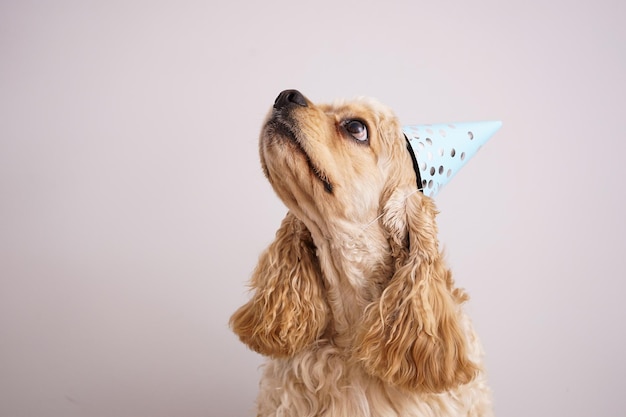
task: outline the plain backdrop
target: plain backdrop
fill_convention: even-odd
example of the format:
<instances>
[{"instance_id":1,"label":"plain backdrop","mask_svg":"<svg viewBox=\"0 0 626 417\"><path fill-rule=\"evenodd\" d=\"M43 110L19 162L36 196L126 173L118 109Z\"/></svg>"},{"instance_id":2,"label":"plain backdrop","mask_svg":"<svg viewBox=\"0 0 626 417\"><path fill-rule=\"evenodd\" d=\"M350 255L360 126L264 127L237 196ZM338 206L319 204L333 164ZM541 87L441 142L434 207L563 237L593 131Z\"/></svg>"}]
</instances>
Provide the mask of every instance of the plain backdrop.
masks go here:
<instances>
[{"instance_id":1,"label":"plain backdrop","mask_svg":"<svg viewBox=\"0 0 626 417\"><path fill-rule=\"evenodd\" d=\"M281 89L297 88L315 102L362 95L375 97L393 108L403 124L501 119L505 125L437 197L441 241L458 282L473 296L468 307L487 351L487 365L498 416L624 416L626 361L625 251L626 63L626 3L620 0L318 1L40 1L21 0L0 2L0 417L91 417L252 416L262 358L242 345L228 328L229 315L248 299L246 283L261 251L269 244L286 210L263 177L258 160L257 139L262 120Z\"/></svg>"}]
</instances>

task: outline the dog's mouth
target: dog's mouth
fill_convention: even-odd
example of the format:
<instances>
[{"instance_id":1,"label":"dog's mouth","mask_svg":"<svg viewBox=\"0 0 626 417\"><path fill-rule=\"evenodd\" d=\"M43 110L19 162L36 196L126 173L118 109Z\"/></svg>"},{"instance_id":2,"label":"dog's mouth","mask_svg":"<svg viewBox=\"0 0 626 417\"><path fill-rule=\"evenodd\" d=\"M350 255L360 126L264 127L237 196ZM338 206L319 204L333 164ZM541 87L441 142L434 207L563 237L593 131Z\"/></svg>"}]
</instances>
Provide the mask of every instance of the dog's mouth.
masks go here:
<instances>
[{"instance_id":1,"label":"dog's mouth","mask_svg":"<svg viewBox=\"0 0 626 417\"><path fill-rule=\"evenodd\" d=\"M333 190L333 185L323 171L316 166L309 155L303 147L299 138L300 136L290 122L285 121L280 118L274 117L269 120L266 127L273 137L278 136L282 138L290 144L296 152L300 153L304 157L310 172L323 184L325 191L332 194Z\"/></svg>"}]
</instances>

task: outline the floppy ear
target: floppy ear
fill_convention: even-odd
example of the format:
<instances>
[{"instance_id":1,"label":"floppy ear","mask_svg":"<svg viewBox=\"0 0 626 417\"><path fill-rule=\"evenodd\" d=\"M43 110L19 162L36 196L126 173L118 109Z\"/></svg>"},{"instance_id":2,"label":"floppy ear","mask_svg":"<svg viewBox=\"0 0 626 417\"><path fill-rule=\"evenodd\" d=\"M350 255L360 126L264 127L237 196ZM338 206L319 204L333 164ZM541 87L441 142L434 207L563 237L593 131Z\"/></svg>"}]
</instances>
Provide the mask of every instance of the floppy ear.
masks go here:
<instances>
[{"instance_id":1,"label":"floppy ear","mask_svg":"<svg viewBox=\"0 0 626 417\"><path fill-rule=\"evenodd\" d=\"M388 232L396 267L395 272L378 300L372 303L367 309L355 343L357 355L367 372L397 386L408 390L434 393L443 391L471 381L477 373L477 367L468 358L466 335L460 321L460 304L468 298L462 290L454 288L452 277L439 252L435 219L437 212L431 199L415 192L406 199L397 192L386 202L383 223Z\"/></svg>"},{"instance_id":2,"label":"floppy ear","mask_svg":"<svg viewBox=\"0 0 626 417\"><path fill-rule=\"evenodd\" d=\"M267 356L284 357L293 355L319 338L325 329L328 315L328 307L324 300L322 275L311 236L306 226L291 213L288 213L276 234L275 240L261 256L249 284L254 292L251 300L235 312L230 320L230 325L241 341L257 352Z\"/></svg>"}]
</instances>

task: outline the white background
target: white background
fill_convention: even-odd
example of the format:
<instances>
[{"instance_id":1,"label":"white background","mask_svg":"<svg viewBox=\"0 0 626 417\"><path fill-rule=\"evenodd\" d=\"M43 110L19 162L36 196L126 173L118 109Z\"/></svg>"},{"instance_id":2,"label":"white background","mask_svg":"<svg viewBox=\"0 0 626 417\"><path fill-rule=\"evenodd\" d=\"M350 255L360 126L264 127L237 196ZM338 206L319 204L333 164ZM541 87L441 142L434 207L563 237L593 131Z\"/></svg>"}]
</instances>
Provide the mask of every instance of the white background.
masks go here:
<instances>
[{"instance_id":1,"label":"white background","mask_svg":"<svg viewBox=\"0 0 626 417\"><path fill-rule=\"evenodd\" d=\"M258 160L257 137L263 118L281 89L297 88L315 102L360 95L372 96L393 107L403 124L501 119L505 125L438 196L440 236L458 283L473 296L468 306L487 351L487 364L498 416L622 416L626 407L623 378L626 373L625 226L626 4L621 0L403 1L340 1L336 0L243 2L69 1L34 2L25 0L0 3L0 417L65 416L94 417L251 416L262 358L246 349L227 328L228 317L248 298L245 285L261 251L271 240L286 210L263 177Z\"/></svg>"}]
</instances>

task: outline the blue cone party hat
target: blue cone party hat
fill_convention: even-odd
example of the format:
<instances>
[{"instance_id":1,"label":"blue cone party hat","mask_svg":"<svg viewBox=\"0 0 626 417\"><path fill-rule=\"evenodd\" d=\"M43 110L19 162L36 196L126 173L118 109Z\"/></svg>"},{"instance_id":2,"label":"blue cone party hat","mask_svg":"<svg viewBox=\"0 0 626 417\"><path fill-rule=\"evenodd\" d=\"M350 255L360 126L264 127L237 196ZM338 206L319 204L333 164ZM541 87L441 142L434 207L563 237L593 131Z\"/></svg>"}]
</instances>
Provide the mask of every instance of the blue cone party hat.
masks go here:
<instances>
[{"instance_id":1,"label":"blue cone party hat","mask_svg":"<svg viewBox=\"0 0 626 417\"><path fill-rule=\"evenodd\" d=\"M435 196L444 185L448 183L451 179L475 154L481 147L503 124L499 121L489 121L485 122L478 122L404 126L403 131L407 139L409 149L414 155L414 164L418 179L418 186L424 194L430 197Z\"/></svg>"}]
</instances>

